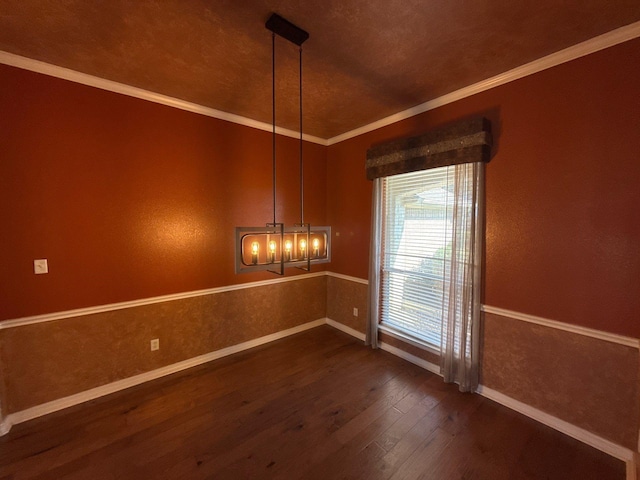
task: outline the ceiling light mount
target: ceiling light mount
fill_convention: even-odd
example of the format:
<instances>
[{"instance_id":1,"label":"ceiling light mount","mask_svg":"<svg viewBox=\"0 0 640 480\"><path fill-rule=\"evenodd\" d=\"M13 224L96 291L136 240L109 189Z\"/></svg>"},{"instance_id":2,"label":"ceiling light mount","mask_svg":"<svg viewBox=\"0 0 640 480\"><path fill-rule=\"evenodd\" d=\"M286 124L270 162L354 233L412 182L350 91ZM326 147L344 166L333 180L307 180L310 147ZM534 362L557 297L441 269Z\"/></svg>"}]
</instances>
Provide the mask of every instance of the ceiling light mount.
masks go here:
<instances>
[{"instance_id":1,"label":"ceiling light mount","mask_svg":"<svg viewBox=\"0 0 640 480\"><path fill-rule=\"evenodd\" d=\"M303 30L274 12L266 22L265 27L277 35L299 46L301 46L309 37L309 33Z\"/></svg>"}]
</instances>

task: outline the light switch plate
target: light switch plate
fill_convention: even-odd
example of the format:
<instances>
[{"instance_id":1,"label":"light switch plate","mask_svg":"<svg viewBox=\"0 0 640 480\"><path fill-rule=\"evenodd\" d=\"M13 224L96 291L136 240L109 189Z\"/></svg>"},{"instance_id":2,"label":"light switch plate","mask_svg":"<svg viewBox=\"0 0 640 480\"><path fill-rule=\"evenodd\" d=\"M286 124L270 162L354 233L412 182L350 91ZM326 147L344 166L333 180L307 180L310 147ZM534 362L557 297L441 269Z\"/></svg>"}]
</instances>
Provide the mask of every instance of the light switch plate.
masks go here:
<instances>
[{"instance_id":1,"label":"light switch plate","mask_svg":"<svg viewBox=\"0 0 640 480\"><path fill-rule=\"evenodd\" d=\"M47 259L38 259L34 260L34 273L37 274L47 274L48 272L48 264Z\"/></svg>"}]
</instances>

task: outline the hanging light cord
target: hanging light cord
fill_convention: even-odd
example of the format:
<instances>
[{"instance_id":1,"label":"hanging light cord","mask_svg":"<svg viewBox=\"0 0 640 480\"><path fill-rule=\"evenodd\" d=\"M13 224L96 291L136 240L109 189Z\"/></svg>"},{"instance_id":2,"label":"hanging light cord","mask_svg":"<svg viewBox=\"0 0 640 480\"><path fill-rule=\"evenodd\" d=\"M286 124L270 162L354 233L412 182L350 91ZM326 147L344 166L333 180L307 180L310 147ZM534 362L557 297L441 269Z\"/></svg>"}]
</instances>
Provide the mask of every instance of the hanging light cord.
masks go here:
<instances>
[{"instance_id":1,"label":"hanging light cord","mask_svg":"<svg viewBox=\"0 0 640 480\"><path fill-rule=\"evenodd\" d=\"M272 133L272 168L273 202L273 224L276 224L276 96L275 73L275 33L272 33L272 124L273 128Z\"/></svg>"},{"instance_id":2,"label":"hanging light cord","mask_svg":"<svg viewBox=\"0 0 640 480\"><path fill-rule=\"evenodd\" d=\"M299 154L300 160L300 225L304 224L304 192L303 147L303 132L302 130L303 114L302 80L302 47L300 47L299 52L299 111L300 145L299 144L300 150Z\"/></svg>"}]
</instances>

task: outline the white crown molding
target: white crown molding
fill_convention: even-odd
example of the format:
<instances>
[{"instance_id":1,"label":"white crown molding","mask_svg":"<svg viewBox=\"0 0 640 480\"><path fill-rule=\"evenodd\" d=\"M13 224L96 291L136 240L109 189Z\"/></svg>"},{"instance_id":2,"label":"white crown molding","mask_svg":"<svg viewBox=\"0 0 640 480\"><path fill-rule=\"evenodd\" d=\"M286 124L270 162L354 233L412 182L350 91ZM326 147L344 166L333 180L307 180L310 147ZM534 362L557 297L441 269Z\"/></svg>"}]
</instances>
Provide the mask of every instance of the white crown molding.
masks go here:
<instances>
[{"instance_id":1,"label":"white crown molding","mask_svg":"<svg viewBox=\"0 0 640 480\"><path fill-rule=\"evenodd\" d=\"M640 340L635 338L615 334L561 322L531 315L495 307L484 305L480 309L486 313L493 314L534 324L561 330L598 339L601 340L626 346L638 349L640 348Z\"/></svg>"},{"instance_id":2,"label":"white crown molding","mask_svg":"<svg viewBox=\"0 0 640 480\"><path fill-rule=\"evenodd\" d=\"M305 134L303 140L325 146L329 146L456 101L558 65L636 38L640 36L640 21L619 28L490 78L471 85L345 133L327 139ZM0 50L0 63L120 94L129 96L261 130L272 131L272 125L230 113L218 110L124 84L79 72L66 68ZM299 139L299 132L277 127L276 132L281 135Z\"/></svg>"},{"instance_id":3,"label":"white crown molding","mask_svg":"<svg viewBox=\"0 0 640 480\"><path fill-rule=\"evenodd\" d=\"M364 279L356 277L341 274L333 272L327 272L327 275L332 277L341 279L349 281L366 285L369 283L367 279Z\"/></svg>"},{"instance_id":4,"label":"white crown molding","mask_svg":"<svg viewBox=\"0 0 640 480\"><path fill-rule=\"evenodd\" d=\"M42 416L107 395L199 365L271 342L326 324L326 318L314 321L239 344L186 360L114 382L59 399L39 405L8 415L0 425L0 435L6 434L12 426Z\"/></svg>"},{"instance_id":5,"label":"white crown molding","mask_svg":"<svg viewBox=\"0 0 640 480\"><path fill-rule=\"evenodd\" d=\"M265 131L272 132L273 128L271 124L254 120L234 114L218 110L183 100L83 73L66 68L3 51L0 51L0 63L54 77L112 92L140 99L194 113ZM280 135L298 139L300 134L293 130L277 127L275 132ZM309 142L327 146L327 140L315 136L304 134L303 139Z\"/></svg>"},{"instance_id":6,"label":"white crown molding","mask_svg":"<svg viewBox=\"0 0 640 480\"><path fill-rule=\"evenodd\" d=\"M252 288L308 279L327 275L326 271L312 273L293 276L226 286L207 289L166 295L116 303L51 313L0 321L0 330L5 329L70 318L136 307L177 300Z\"/></svg>"},{"instance_id":7,"label":"white crown molding","mask_svg":"<svg viewBox=\"0 0 640 480\"><path fill-rule=\"evenodd\" d=\"M520 66L508 71L468 86L408 109L389 116L369 124L331 138L327 140L327 145L332 145L409 118L417 115L491 89L539 72L596 52L636 38L640 36L640 22L636 22L614 30Z\"/></svg>"},{"instance_id":8,"label":"white crown molding","mask_svg":"<svg viewBox=\"0 0 640 480\"><path fill-rule=\"evenodd\" d=\"M529 405L514 399L488 387L481 385L477 388L477 393L485 397L552 428L623 461L628 462L634 462L634 452L629 449L601 437L597 435L535 408Z\"/></svg>"}]
</instances>

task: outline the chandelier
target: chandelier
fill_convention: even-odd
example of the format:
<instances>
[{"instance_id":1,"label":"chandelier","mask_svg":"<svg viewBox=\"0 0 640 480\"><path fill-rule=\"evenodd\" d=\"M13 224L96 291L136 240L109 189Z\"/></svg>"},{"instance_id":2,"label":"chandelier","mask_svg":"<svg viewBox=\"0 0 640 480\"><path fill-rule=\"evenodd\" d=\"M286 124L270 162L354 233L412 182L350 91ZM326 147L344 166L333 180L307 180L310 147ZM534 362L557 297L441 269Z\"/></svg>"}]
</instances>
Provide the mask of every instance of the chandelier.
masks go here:
<instances>
[{"instance_id":1,"label":"chandelier","mask_svg":"<svg viewBox=\"0 0 640 480\"><path fill-rule=\"evenodd\" d=\"M312 264L330 262L330 226L312 226L304 221L304 173L302 121L303 117L302 98L302 45L309 37L308 33L282 17L273 13L264 26L272 32L272 129L273 219L263 227L236 227L236 239L235 272L240 273L264 270L283 276L286 268L295 267L309 272ZM285 39L299 46L299 117L300 211L300 222L288 227L276 220L276 69L275 65L276 35Z\"/></svg>"}]
</instances>

